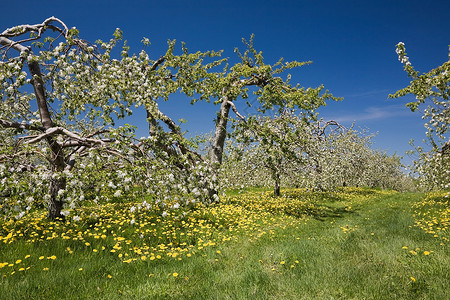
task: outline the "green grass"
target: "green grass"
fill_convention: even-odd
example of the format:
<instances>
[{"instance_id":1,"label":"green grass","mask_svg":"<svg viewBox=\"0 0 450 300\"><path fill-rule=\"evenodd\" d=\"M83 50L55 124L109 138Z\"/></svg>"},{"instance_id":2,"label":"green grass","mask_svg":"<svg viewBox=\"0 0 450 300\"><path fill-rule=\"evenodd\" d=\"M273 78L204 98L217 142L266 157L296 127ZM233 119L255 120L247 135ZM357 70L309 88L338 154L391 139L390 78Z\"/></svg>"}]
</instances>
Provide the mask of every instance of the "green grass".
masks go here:
<instances>
[{"instance_id":1,"label":"green grass","mask_svg":"<svg viewBox=\"0 0 450 300\"><path fill-rule=\"evenodd\" d=\"M83 222L76 230L83 231L83 239L62 239L60 233L74 225L56 225L42 221L39 226L52 226L60 236L49 240L50 230L40 241L28 242L15 229L14 240L0 241L0 262L8 262L13 265L0 268L0 299L449 299L450 271L448 220L446 213L447 206L437 208L438 217L429 212L436 208L421 194L406 194L363 189L347 189L339 193L309 193L297 190L287 191L286 198L274 199L267 194L261 196L261 192L232 193L216 209L198 207L185 222L193 227L182 226L179 214L168 220L151 215L140 221L143 229L152 225L144 223L151 219L159 229L144 249L136 228L125 222L121 225L113 222L117 216L102 219L102 223ZM116 241L111 230L127 239L121 244L123 257L119 259L116 252L109 252ZM5 224L1 236L6 237L6 229L20 227L24 237L31 234L26 225ZM102 232L107 224L113 224L110 231L105 231L106 238L95 239L89 233ZM159 241L174 244L167 251L151 246ZM142 254L133 250L148 249L145 260L140 259ZM162 254L160 259L149 260L152 252ZM173 238L173 233L181 231L187 234ZM124 209L122 221L131 218ZM174 258L167 254L175 251L180 254ZM198 239L211 242L205 246ZM126 258L136 259L127 264ZM193 233L188 240L187 233ZM56 255L54 260L47 258Z\"/></svg>"}]
</instances>

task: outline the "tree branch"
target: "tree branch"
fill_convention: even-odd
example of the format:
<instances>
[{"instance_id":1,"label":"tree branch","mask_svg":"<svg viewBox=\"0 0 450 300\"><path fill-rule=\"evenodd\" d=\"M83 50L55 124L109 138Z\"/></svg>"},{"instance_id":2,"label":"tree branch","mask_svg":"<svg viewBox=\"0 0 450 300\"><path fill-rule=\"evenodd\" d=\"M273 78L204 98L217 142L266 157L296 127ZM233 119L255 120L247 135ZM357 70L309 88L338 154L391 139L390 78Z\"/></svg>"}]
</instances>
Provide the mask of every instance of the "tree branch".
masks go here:
<instances>
[{"instance_id":1,"label":"tree branch","mask_svg":"<svg viewBox=\"0 0 450 300\"><path fill-rule=\"evenodd\" d=\"M22 123L15 122L6 120L0 119L0 126L4 128L12 128L21 129L32 130L36 130L40 131L45 132L45 128L44 127L30 124Z\"/></svg>"},{"instance_id":2,"label":"tree branch","mask_svg":"<svg viewBox=\"0 0 450 300\"><path fill-rule=\"evenodd\" d=\"M245 117L240 114L237 109L235 105L232 101L231 101L226 102L230 105L234 113L243 121L244 121L245 124L246 122L246 121Z\"/></svg>"},{"instance_id":3,"label":"tree branch","mask_svg":"<svg viewBox=\"0 0 450 300\"><path fill-rule=\"evenodd\" d=\"M31 136L19 138L22 139L27 139L31 138L33 139L27 141L26 144L31 144L36 143L46 138L51 137L58 134L63 134L71 138L76 141L87 144L99 144L103 146L105 146L107 141L108 142L111 140L104 140L88 138L82 137L77 134L66 129L62 127L53 127L48 129L42 134L37 136L29 137ZM82 144L75 144L77 143L70 145L73 146L78 146Z\"/></svg>"}]
</instances>

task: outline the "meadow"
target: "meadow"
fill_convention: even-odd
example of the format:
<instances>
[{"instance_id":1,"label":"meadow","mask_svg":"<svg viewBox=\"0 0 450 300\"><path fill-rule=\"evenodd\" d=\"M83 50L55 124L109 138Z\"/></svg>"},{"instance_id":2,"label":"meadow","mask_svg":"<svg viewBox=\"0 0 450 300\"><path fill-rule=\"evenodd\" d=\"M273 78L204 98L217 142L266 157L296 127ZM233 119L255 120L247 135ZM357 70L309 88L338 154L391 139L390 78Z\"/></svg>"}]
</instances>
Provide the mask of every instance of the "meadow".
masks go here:
<instances>
[{"instance_id":1,"label":"meadow","mask_svg":"<svg viewBox=\"0 0 450 300\"><path fill-rule=\"evenodd\" d=\"M188 209L167 209L172 203L151 204L151 200L137 203L124 199L99 205L87 202L84 206L72 211L66 222L47 221L45 209L31 212L19 220L0 220L0 299L449 299L447 291L450 284L450 209L448 192L420 193L401 193L385 190L346 187L334 192L315 192L303 189L285 189L280 197L272 197L272 192L262 189L228 191L218 204L207 206L198 204Z\"/></svg>"}]
</instances>

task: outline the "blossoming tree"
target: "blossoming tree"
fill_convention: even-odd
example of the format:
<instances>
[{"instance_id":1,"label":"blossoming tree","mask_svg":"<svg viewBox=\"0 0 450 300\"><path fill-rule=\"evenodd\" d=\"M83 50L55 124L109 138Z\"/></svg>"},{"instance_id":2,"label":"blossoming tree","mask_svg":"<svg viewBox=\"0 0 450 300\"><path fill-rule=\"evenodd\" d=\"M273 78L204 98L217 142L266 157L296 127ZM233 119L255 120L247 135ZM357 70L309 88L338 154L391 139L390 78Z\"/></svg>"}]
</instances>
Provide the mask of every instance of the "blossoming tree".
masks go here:
<instances>
[{"instance_id":1,"label":"blossoming tree","mask_svg":"<svg viewBox=\"0 0 450 300\"><path fill-rule=\"evenodd\" d=\"M157 182L167 186L166 181L174 186L172 171L148 173L144 170L161 170L161 164L167 168L175 166L184 170L185 160L195 161L195 154L190 152L178 126L159 109L156 99L167 99L170 94L180 89L189 96L195 93L208 69L220 63L204 64L203 58L219 55L212 52L190 54L184 46L181 55L174 55L175 41L170 41L166 54L153 62L144 50L137 55L128 55L129 47L124 42L120 59L113 59L111 51L122 38L121 30L116 30L111 41L92 44L78 37L78 29L69 28L60 20L52 16L40 24L15 26L0 33L1 56L0 69L0 124L2 140L0 167L2 182L2 195L26 196L27 202L19 200L27 209L31 208L34 193L46 199L50 218L64 218L61 212L63 204L67 203L68 193L83 184L79 182L68 184L67 180L77 172L85 177L89 167L92 172L95 159L101 164L107 162L119 169L131 164L131 169L140 169L147 186L154 186L155 180L147 181L155 174L161 175ZM148 138L139 140L134 139L132 126L115 126L116 120L132 114L132 106L145 108L150 133ZM73 195L70 200L83 199L83 195ZM108 167L104 173L111 175L113 167ZM118 186L110 181L109 187L114 189ZM49 185L47 191L40 183ZM120 195L122 190L116 190L115 195ZM132 184L129 179L124 183Z\"/></svg>"},{"instance_id":2,"label":"blossoming tree","mask_svg":"<svg viewBox=\"0 0 450 300\"><path fill-rule=\"evenodd\" d=\"M407 55L404 43L401 42L397 44L396 52L408 76L412 79L410 85L389 96L395 98L413 94L417 99L406 104L412 111L416 111L420 106L427 105L423 110L423 114L422 118L426 120L425 126L427 130L426 135L431 145L431 149L428 153L421 147L416 148L419 157L414 164L414 170L419 174L423 184L429 189L436 188L446 188L450 187L450 138L448 135L450 123L450 53L449 59L440 66L426 73L420 74L412 65Z\"/></svg>"}]
</instances>

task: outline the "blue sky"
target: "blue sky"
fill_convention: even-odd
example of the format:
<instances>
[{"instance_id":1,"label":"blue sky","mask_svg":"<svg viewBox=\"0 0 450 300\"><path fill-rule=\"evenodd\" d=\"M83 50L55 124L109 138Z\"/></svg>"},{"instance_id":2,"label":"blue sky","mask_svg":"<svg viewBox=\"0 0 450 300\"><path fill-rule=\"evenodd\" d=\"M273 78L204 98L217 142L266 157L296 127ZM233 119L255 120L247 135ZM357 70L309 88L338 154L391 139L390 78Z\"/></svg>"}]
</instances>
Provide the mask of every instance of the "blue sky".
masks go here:
<instances>
[{"instance_id":1,"label":"blue sky","mask_svg":"<svg viewBox=\"0 0 450 300\"><path fill-rule=\"evenodd\" d=\"M327 119L335 119L349 126L354 120L357 126L378 134L374 140L376 148L401 155L410 148L408 141L413 138L418 141L423 140L425 131L420 113L413 113L403 106L412 98L387 99L387 95L407 85L410 81L396 57L395 46L400 41L405 42L407 52L413 65L420 71L427 71L441 64L448 59L450 39L450 0L432 1L345 1L244 1L120 1L112 0L46 1L11 1L1 0L3 13L0 22L0 31L16 25L40 23L49 16L58 17L70 27L78 27L82 38L92 41L99 39L108 40L117 27L121 27L133 53L142 50L140 42L144 36L149 38L152 44L147 50L152 58L156 59L165 52L168 38L186 42L190 51L224 50L224 56L236 62L233 48L241 46L241 38L255 34L255 47L262 52L267 63L275 63L281 56L286 60L313 61L312 65L306 66L292 72L293 80L306 87L316 87L322 84L336 96L345 98L342 102L332 103L320 110L321 116ZM163 111L174 119L185 118L188 122L185 127L192 134L212 131L216 106L202 103L191 106L188 100L179 95L175 95L169 101L160 105ZM146 126L138 122L140 129L143 135Z\"/></svg>"}]
</instances>

